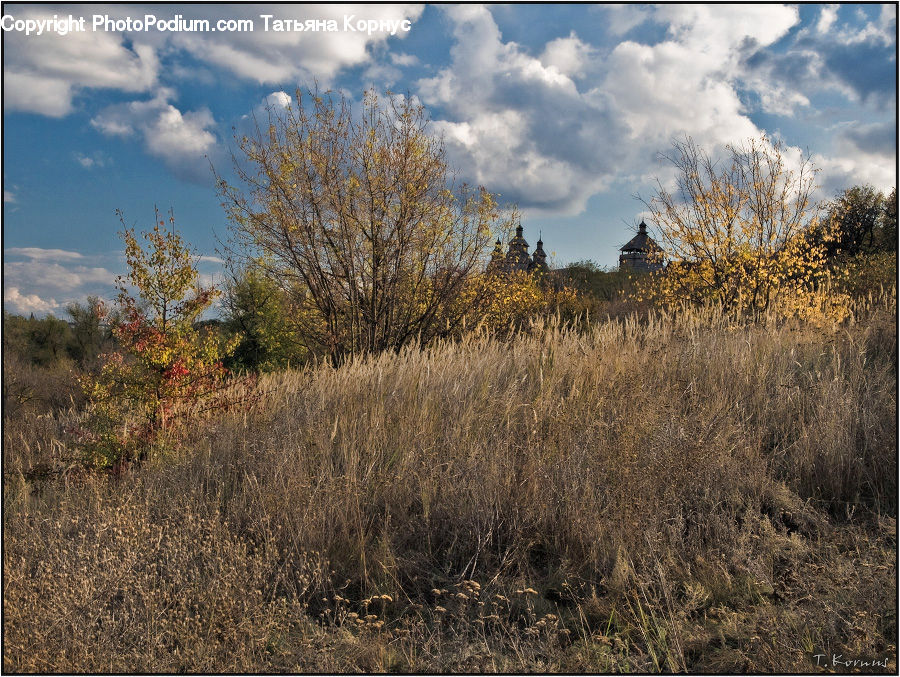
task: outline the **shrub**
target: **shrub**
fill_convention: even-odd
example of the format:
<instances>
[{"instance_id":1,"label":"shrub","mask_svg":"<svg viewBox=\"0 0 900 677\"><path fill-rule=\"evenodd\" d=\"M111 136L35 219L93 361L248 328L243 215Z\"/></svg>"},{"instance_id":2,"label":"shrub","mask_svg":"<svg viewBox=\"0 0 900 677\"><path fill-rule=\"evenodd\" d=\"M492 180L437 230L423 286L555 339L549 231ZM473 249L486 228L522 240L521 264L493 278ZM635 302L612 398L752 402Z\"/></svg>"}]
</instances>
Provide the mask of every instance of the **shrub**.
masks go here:
<instances>
[{"instance_id":1,"label":"shrub","mask_svg":"<svg viewBox=\"0 0 900 677\"><path fill-rule=\"evenodd\" d=\"M173 230L166 231L157 211L153 230L142 233L148 248L143 249L133 229L125 229L123 233L128 274L118 280L120 317L112 330L122 350L105 356L99 374L86 376L83 383L91 401L90 415L79 439L86 463L92 467L105 468L144 459L152 444L165 434L177 437L183 430L185 419L196 416L198 405L205 411L228 405L224 390L227 372L222 363L223 356L232 351L233 345L225 347L213 332L199 333L193 325L219 294L214 288L200 288L193 253L174 229L174 216L168 220ZM137 289L138 297L132 295L131 288Z\"/></svg>"},{"instance_id":2,"label":"shrub","mask_svg":"<svg viewBox=\"0 0 900 677\"><path fill-rule=\"evenodd\" d=\"M581 309L578 304L579 300L575 290L567 286L553 287L546 274L519 271L507 272L489 272L471 277L456 303L467 309L465 316L467 327L482 326L496 334L502 334L512 330L522 329L530 320L560 312L571 315L577 314Z\"/></svg>"}]
</instances>

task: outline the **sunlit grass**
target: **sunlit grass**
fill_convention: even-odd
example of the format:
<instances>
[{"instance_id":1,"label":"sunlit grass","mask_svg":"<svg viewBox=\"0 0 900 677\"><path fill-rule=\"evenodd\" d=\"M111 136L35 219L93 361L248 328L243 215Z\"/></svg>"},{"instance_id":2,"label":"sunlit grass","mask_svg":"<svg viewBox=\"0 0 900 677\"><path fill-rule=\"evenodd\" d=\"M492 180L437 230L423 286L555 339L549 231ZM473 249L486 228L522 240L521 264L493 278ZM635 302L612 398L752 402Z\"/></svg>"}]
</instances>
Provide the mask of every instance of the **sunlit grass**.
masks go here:
<instances>
[{"instance_id":1,"label":"sunlit grass","mask_svg":"<svg viewBox=\"0 0 900 677\"><path fill-rule=\"evenodd\" d=\"M893 292L859 305L850 321L821 328L767 318L740 324L712 310L675 312L601 323L576 331L548 323L505 341L474 334L464 340L262 377L263 397L248 411L209 419L186 447L158 450L153 462L113 481L68 471L65 428L74 414L7 421L4 430L4 669L18 671L434 671L813 671L815 652L896 660L896 300Z\"/></svg>"}]
</instances>

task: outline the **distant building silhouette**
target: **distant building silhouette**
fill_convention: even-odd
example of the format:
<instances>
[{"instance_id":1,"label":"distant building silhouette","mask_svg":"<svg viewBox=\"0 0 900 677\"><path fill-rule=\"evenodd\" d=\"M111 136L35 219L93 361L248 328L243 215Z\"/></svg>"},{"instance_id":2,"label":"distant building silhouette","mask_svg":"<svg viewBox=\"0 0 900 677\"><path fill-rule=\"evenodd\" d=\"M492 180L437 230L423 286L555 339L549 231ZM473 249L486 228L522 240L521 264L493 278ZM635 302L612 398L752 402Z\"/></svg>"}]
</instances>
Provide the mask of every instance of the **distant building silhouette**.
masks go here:
<instances>
[{"instance_id":1,"label":"distant building silhouette","mask_svg":"<svg viewBox=\"0 0 900 677\"><path fill-rule=\"evenodd\" d=\"M660 270L664 267L661 248L647 233L646 223L642 220L639 225L638 234L634 237L620 249L619 266L620 271L627 268L640 272L649 272Z\"/></svg>"},{"instance_id":2,"label":"distant building silhouette","mask_svg":"<svg viewBox=\"0 0 900 677\"><path fill-rule=\"evenodd\" d=\"M528 253L528 244L523 235L523 228L520 224L516 229L516 234L510 241L505 255L500 238L496 241L489 265L489 270L496 270L506 272L513 272L517 271L528 272L540 271L548 273L547 256L543 248L543 243L540 238L537 242L536 249L531 257Z\"/></svg>"}]
</instances>

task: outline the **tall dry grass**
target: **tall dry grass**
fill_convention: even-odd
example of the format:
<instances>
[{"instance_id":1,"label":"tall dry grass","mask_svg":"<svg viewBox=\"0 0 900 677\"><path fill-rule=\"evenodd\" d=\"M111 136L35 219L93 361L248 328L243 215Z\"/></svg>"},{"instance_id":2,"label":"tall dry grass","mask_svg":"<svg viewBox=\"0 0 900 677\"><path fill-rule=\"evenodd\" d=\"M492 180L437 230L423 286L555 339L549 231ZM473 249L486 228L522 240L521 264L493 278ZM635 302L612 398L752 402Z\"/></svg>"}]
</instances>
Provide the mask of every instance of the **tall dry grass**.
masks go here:
<instances>
[{"instance_id":1,"label":"tall dry grass","mask_svg":"<svg viewBox=\"0 0 900 677\"><path fill-rule=\"evenodd\" d=\"M63 473L45 480L34 468L65 468L64 415L7 426L4 432L4 668L17 671L468 670L694 670L811 671L820 652L896 661L896 298L891 293L860 306L851 321L824 329L765 318L740 323L711 310L673 312L601 323L576 331L548 323L505 342L482 336L358 360L335 369L324 365L262 378L263 398L252 411L210 420L185 447L157 450L157 461L114 481Z\"/></svg>"}]
</instances>

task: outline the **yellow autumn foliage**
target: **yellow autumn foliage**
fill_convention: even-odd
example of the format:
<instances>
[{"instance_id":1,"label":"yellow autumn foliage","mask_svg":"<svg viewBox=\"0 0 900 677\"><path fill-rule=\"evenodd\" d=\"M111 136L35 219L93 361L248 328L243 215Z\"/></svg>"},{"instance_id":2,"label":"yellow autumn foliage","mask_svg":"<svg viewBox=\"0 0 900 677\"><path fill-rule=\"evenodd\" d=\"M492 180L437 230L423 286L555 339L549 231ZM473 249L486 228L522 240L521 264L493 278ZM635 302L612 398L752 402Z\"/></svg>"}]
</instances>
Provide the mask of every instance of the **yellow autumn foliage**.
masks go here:
<instances>
[{"instance_id":1,"label":"yellow autumn foliage","mask_svg":"<svg viewBox=\"0 0 900 677\"><path fill-rule=\"evenodd\" d=\"M567 286L557 288L544 276L521 271L507 272L489 272L473 277L462 293L459 302L469 307L466 316L468 326L481 325L495 332L510 328L519 327L530 319L575 306L578 297L575 290Z\"/></svg>"},{"instance_id":2,"label":"yellow autumn foliage","mask_svg":"<svg viewBox=\"0 0 900 677\"><path fill-rule=\"evenodd\" d=\"M667 158L677 170L676 191L669 191L660 181L655 195L646 203L659 231L665 270L644 279L640 293L644 298L665 304L685 301L697 304L713 302L732 312L762 312L775 305L789 315L812 313L817 307L830 318L843 303L840 297L827 299L827 245L835 235L819 217L819 207L812 202L816 170L806 157L793 158L783 145L764 136L741 145L727 145L724 160L717 160L691 140L675 143L673 155Z\"/></svg>"}]
</instances>

